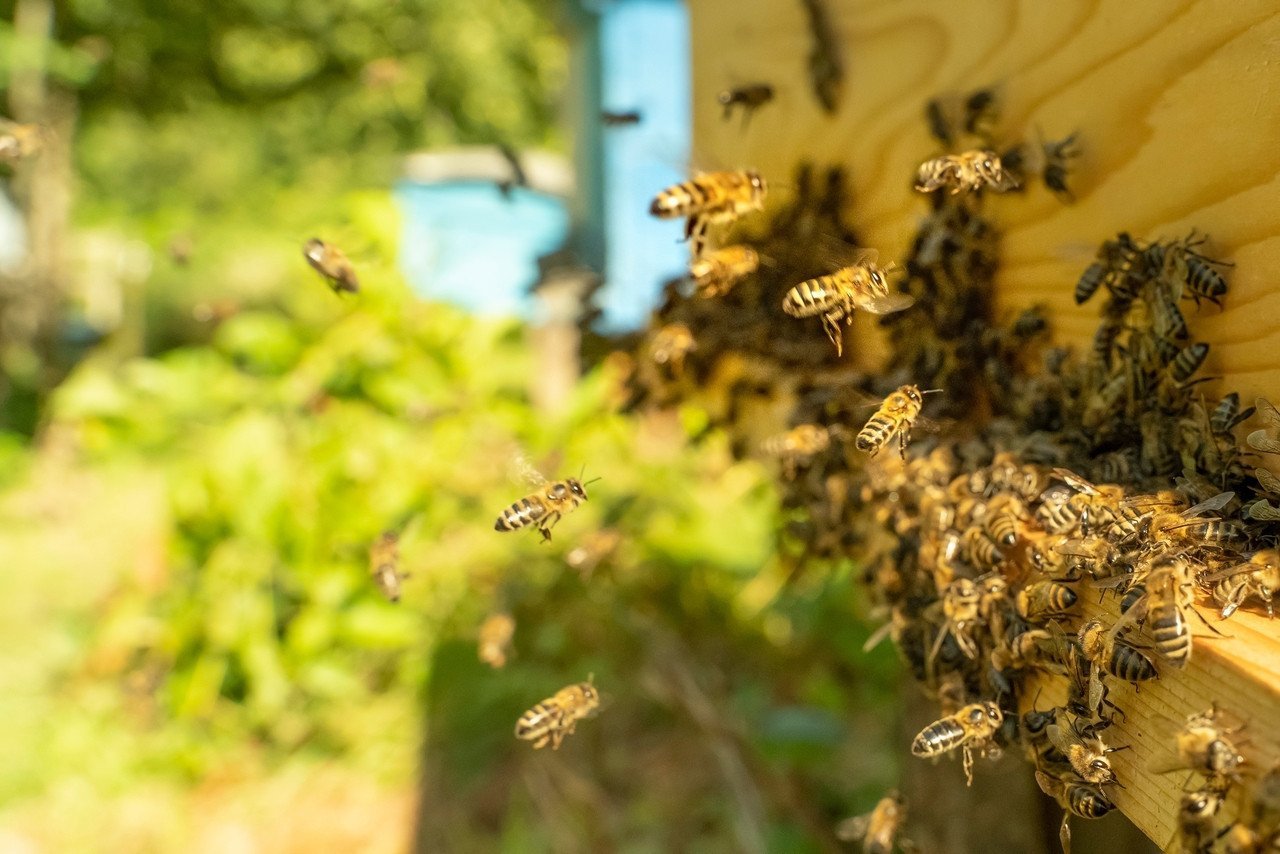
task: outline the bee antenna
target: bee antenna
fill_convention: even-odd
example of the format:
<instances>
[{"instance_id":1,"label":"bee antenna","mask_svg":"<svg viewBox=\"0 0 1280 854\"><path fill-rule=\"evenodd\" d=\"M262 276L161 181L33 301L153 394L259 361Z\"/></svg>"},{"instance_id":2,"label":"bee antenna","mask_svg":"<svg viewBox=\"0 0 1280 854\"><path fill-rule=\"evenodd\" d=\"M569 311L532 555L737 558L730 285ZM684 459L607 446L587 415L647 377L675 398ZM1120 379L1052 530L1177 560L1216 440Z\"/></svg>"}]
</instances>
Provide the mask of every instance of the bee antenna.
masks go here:
<instances>
[{"instance_id":1,"label":"bee antenna","mask_svg":"<svg viewBox=\"0 0 1280 854\"><path fill-rule=\"evenodd\" d=\"M600 476L584 482L582 484L585 488L585 486L600 480L603 478Z\"/></svg>"},{"instance_id":2,"label":"bee antenna","mask_svg":"<svg viewBox=\"0 0 1280 854\"><path fill-rule=\"evenodd\" d=\"M945 389L939 388L924 390L919 393L923 394L936 393L943 392Z\"/></svg>"}]
</instances>

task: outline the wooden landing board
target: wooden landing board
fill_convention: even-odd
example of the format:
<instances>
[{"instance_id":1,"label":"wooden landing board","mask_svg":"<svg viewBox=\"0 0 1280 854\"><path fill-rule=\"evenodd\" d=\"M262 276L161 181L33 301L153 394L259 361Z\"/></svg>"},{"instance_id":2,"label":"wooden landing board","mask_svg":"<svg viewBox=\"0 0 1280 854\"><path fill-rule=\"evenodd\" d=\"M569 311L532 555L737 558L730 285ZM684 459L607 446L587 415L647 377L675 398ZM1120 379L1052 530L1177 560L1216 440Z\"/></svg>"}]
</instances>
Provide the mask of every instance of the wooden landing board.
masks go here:
<instances>
[{"instance_id":1,"label":"wooden landing board","mask_svg":"<svg viewBox=\"0 0 1280 854\"><path fill-rule=\"evenodd\" d=\"M785 196L797 161L847 165L853 181L852 224L886 258L903 258L926 203L910 186L918 163L941 151L925 129L923 107L930 97L998 84L1003 111L1001 134L1011 143L1041 130L1051 140L1079 130L1082 152L1071 180L1078 200L1068 207L1038 185L1025 195L996 199L987 208L1004 231L997 306L1010 312L1039 302L1050 309L1060 339L1085 345L1096 327L1099 304L1074 305L1071 289L1099 243L1123 229L1142 239L1183 236L1194 227L1211 234L1210 254L1236 262L1224 311L1186 306L1193 337L1213 345L1203 373L1223 377L1220 390L1238 390L1244 399L1280 393L1280 10L1273 0L1132 3L1128 0L1006 0L824 0L842 42L846 78L837 114L823 113L808 85L808 20L800 0L694 0L691 5L695 149L699 162L725 168L757 167L771 180L775 201ZM723 121L715 94L726 86L759 81L773 83L778 97L755 115L744 130L738 120Z\"/></svg>"}]
</instances>

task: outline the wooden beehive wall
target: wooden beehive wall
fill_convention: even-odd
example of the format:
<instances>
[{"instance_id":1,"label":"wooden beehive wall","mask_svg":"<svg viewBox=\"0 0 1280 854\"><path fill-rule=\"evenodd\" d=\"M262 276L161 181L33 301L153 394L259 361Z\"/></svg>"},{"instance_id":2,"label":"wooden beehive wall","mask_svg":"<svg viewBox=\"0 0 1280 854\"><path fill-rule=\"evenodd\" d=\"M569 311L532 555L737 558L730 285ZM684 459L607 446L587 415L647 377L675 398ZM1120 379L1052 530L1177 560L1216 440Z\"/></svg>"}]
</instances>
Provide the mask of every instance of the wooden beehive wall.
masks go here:
<instances>
[{"instance_id":1,"label":"wooden beehive wall","mask_svg":"<svg viewBox=\"0 0 1280 854\"><path fill-rule=\"evenodd\" d=\"M894 0L825 0L844 64L844 86L835 113L824 111L810 88L808 58L812 43L805 2L691 2L697 162L716 168L756 168L771 179L775 201L785 200L796 163L843 164L853 186L849 222L884 259L903 258L928 206L910 187L918 163L940 151L923 123L923 106L932 97L995 85L1001 102L1001 145L1078 132L1082 151L1071 176L1076 202L1068 206L1039 186L992 209L1003 236L994 305L1009 316L1030 305L1046 305L1056 339L1087 350L1097 324L1097 306L1076 306L1072 287L1098 244L1122 230L1146 241L1184 236L1194 227L1211 235L1210 253L1233 262L1224 309L1205 305L1190 318L1196 338L1212 345L1203 373L1221 378L1205 387L1211 395L1280 396L1280 292L1272 285L1280 271L1280 7L1273 2L1128 3L1121 0L1030 2ZM1167 746L1186 715L1218 700L1255 724L1254 747L1273 757L1277 746L1267 724L1280 716L1280 645L1274 623L1242 611L1230 623L1231 638L1199 644L1191 670L1126 700L1134 711L1117 733L1136 749L1117 756L1117 768L1136 783L1116 796L1119 807L1159 845L1171 844L1180 779L1149 774L1145 765ZM727 86L760 81L774 85L778 96L744 124L723 118L715 94ZM865 340L878 333L861 320L856 333Z\"/></svg>"},{"instance_id":2,"label":"wooden beehive wall","mask_svg":"<svg viewBox=\"0 0 1280 854\"><path fill-rule=\"evenodd\" d=\"M851 223L886 259L903 257L927 204L910 186L919 161L940 152L922 120L924 104L935 95L997 85L1008 142L1034 138L1037 127L1051 140L1079 131L1082 151L1071 178L1077 202L1067 206L1041 188L1004 201L993 214L1003 233L996 306L1010 311L1038 303L1049 309L1058 339L1087 347L1097 323L1097 307L1074 305L1071 288L1098 244L1122 230L1147 240L1185 235L1193 226L1210 234L1213 255L1235 261L1224 311L1206 305L1193 320L1199 338L1213 346L1204 373L1224 378L1220 388L1238 390L1245 401L1280 387L1280 136L1280 7L1268 0L1133 3L1122 0L958 0L942 3L925 0L824 0L843 52L844 86L835 114L824 112L810 89L807 59L811 46L807 13L800 1L697 0L691 3L695 149L699 162L727 168L754 167L773 180L773 196L785 198L795 163L845 164L852 183ZM747 124L723 120L715 94L726 86L757 81L772 82L778 95Z\"/></svg>"}]
</instances>

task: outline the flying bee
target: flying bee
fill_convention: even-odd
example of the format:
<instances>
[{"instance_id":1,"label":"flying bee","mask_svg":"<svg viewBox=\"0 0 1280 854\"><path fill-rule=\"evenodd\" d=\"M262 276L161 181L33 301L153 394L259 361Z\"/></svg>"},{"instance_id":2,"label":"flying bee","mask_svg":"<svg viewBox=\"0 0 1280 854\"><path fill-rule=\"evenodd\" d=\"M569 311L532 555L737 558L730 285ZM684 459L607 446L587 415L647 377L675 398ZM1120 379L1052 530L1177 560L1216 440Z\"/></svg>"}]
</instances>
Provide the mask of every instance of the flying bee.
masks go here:
<instances>
[{"instance_id":1,"label":"flying bee","mask_svg":"<svg viewBox=\"0 0 1280 854\"><path fill-rule=\"evenodd\" d=\"M609 127L616 127L639 124L642 120L642 115L638 110L622 111L611 111L607 110L601 112L601 121L604 126Z\"/></svg>"},{"instance_id":2,"label":"flying bee","mask_svg":"<svg viewBox=\"0 0 1280 854\"><path fill-rule=\"evenodd\" d=\"M1215 820L1224 800L1222 794L1209 788L1183 793L1180 802L1178 820L1178 836L1184 852L1205 852L1215 837L1213 833Z\"/></svg>"},{"instance_id":3,"label":"flying bee","mask_svg":"<svg viewBox=\"0 0 1280 854\"><path fill-rule=\"evenodd\" d=\"M370 574L379 588L389 601L398 602L401 596L401 581L409 577L407 573L401 572L399 568L399 535L392 531L384 531L371 546L369 556Z\"/></svg>"},{"instance_id":4,"label":"flying bee","mask_svg":"<svg viewBox=\"0 0 1280 854\"><path fill-rule=\"evenodd\" d=\"M855 438L855 447L873 457L888 444L895 435L898 439L901 457L905 459L905 450L910 438L910 434L923 407L923 395L942 390L934 389L922 391L915 385L904 385L888 396Z\"/></svg>"},{"instance_id":5,"label":"flying bee","mask_svg":"<svg viewBox=\"0 0 1280 854\"><path fill-rule=\"evenodd\" d=\"M967 781L971 786L972 778L972 751L975 747L985 755L998 755L999 749L993 741L1004 721L1003 712L996 703L988 701L969 704L952 715L941 719L924 728L913 740L911 748L912 754L919 757L935 757L960 747L963 752L963 766Z\"/></svg>"},{"instance_id":6,"label":"flying bee","mask_svg":"<svg viewBox=\"0 0 1280 854\"><path fill-rule=\"evenodd\" d=\"M510 614L503 612L495 612L486 617L479 628L478 635L477 653L480 660L494 669L499 669L505 666L516 626L515 622Z\"/></svg>"},{"instance_id":7,"label":"flying bee","mask_svg":"<svg viewBox=\"0 0 1280 854\"><path fill-rule=\"evenodd\" d=\"M798 465L808 461L814 456L826 450L830 445L831 432L829 428L813 424L801 424L783 433L766 438L761 445L762 452L768 456L780 458L783 462L788 479L793 479Z\"/></svg>"},{"instance_id":8,"label":"flying bee","mask_svg":"<svg viewBox=\"0 0 1280 854\"><path fill-rule=\"evenodd\" d=\"M0 162L9 166L14 166L20 161L39 153L44 144L46 136L45 130L37 124L23 124L6 120L0 120Z\"/></svg>"},{"instance_id":9,"label":"flying bee","mask_svg":"<svg viewBox=\"0 0 1280 854\"><path fill-rule=\"evenodd\" d=\"M578 683L561 689L555 695L540 702L524 713L517 722L515 729L516 739L533 741L533 749L539 749L550 743L554 751L558 748L565 737L573 733L578 721L594 714L599 709L600 701L598 692L590 678L587 682Z\"/></svg>"},{"instance_id":10,"label":"flying bee","mask_svg":"<svg viewBox=\"0 0 1280 854\"><path fill-rule=\"evenodd\" d=\"M708 252L703 256L693 261L690 266L690 274L699 296L705 298L712 298L725 295L742 279L756 271L759 266L759 255L754 249L743 245L733 245Z\"/></svg>"},{"instance_id":11,"label":"flying bee","mask_svg":"<svg viewBox=\"0 0 1280 854\"><path fill-rule=\"evenodd\" d=\"M622 533L615 528L602 528L585 535L578 545L567 553L565 559L567 564L581 575L584 580L588 579L597 567L615 554L622 542Z\"/></svg>"},{"instance_id":12,"label":"flying bee","mask_svg":"<svg viewBox=\"0 0 1280 854\"><path fill-rule=\"evenodd\" d=\"M1117 778L1106 755L1126 748L1107 747L1093 728L1080 726L1078 721L1074 721L1068 726L1060 726L1055 723L1048 726L1046 733L1049 740L1067 759L1075 773L1086 782L1096 785L1116 784Z\"/></svg>"},{"instance_id":13,"label":"flying bee","mask_svg":"<svg viewBox=\"0 0 1280 854\"><path fill-rule=\"evenodd\" d=\"M1085 623L1081 628L1078 636L1081 653L1093 666L1110 675L1133 684L1158 678L1158 672L1153 662L1139 649L1123 639L1119 630L1124 621L1119 621L1108 630L1099 619L1094 619Z\"/></svg>"},{"instance_id":14,"label":"flying bee","mask_svg":"<svg viewBox=\"0 0 1280 854\"><path fill-rule=\"evenodd\" d=\"M870 813L844 820L836 827L835 836L842 841L851 842L863 840L863 851L867 854L892 854L895 847L895 841L906 819L906 810L905 801L896 791L892 791L879 801Z\"/></svg>"},{"instance_id":15,"label":"flying bee","mask_svg":"<svg viewBox=\"0 0 1280 854\"><path fill-rule=\"evenodd\" d=\"M687 355L697 349L697 343L690 328L682 323L671 323L661 327L653 333L650 342L650 353L654 362L659 365L668 366L673 374L678 377L683 375L684 363Z\"/></svg>"},{"instance_id":16,"label":"flying bee","mask_svg":"<svg viewBox=\"0 0 1280 854\"><path fill-rule=\"evenodd\" d=\"M1201 774L1211 785L1220 790L1225 790L1226 785L1238 779L1240 766L1246 761L1228 737L1239 729L1223 729L1218 725L1219 711L1215 706L1206 711L1189 716L1186 725L1175 737L1176 757L1170 761L1153 763L1152 771L1163 774L1185 769Z\"/></svg>"},{"instance_id":17,"label":"flying bee","mask_svg":"<svg viewBox=\"0 0 1280 854\"><path fill-rule=\"evenodd\" d=\"M1061 199L1069 203L1074 201L1074 196L1067 185L1067 179L1069 172L1069 161L1079 156L1079 150L1075 147L1076 133L1073 133L1063 139L1055 142L1049 141L1042 144L1044 159L1042 178L1046 186Z\"/></svg>"},{"instance_id":18,"label":"flying bee","mask_svg":"<svg viewBox=\"0 0 1280 854\"><path fill-rule=\"evenodd\" d=\"M742 112L742 127L745 128L756 110L773 100L775 94L774 89L769 83L756 83L722 90L717 97L718 102L724 107L723 119L728 120L731 116L735 108L740 108Z\"/></svg>"},{"instance_id":19,"label":"flying bee","mask_svg":"<svg viewBox=\"0 0 1280 854\"><path fill-rule=\"evenodd\" d=\"M877 255L873 250L862 253L858 261L831 274L804 281L788 291L783 300L782 309L791 317L806 318L820 315L825 329L839 356L842 355L843 339L839 322L852 323L854 311L858 309L879 315L905 310L914 303L914 298L906 293L889 293L888 276L894 265L882 268L876 264Z\"/></svg>"},{"instance_id":20,"label":"flying bee","mask_svg":"<svg viewBox=\"0 0 1280 854\"><path fill-rule=\"evenodd\" d=\"M1251 598L1255 597L1261 601L1266 609L1268 618L1274 618L1274 599L1280 588L1280 549L1270 548L1254 553L1247 562L1211 572L1201 578L1201 583L1210 586L1215 602L1221 606L1221 618L1226 619Z\"/></svg>"},{"instance_id":21,"label":"flying bee","mask_svg":"<svg viewBox=\"0 0 1280 854\"><path fill-rule=\"evenodd\" d=\"M345 254L335 246L319 239L313 238L304 245L304 256L310 265L324 277L335 293L359 293L359 282L353 266Z\"/></svg>"},{"instance_id":22,"label":"flying bee","mask_svg":"<svg viewBox=\"0 0 1280 854\"><path fill-rule=\"evenodd\" d=\"M532 525L539 531L544 542L551 540L551 528L566 514L572 511L588 499L584 483L577 478L568 478L561 481L549 482L538 472L530 466L522 466L527 479L540 487L502 511L495 523L495 530L500 532L511 531Z\"/></svg>"},{"instance_id":23,"label":"flying bee","mask_svg":"<svg viewBox=\"0 0 1280 854\"><path fill-rule=\"evenodd\" d=\"M950 195L965 191L976 192L985 187L990 187L1000 193L1016 188L1016 182L1004 169L998 154L989 150L974 150L955 155L943 155L924 162L919 168L915 188L919 192L929 193L944 188L949 188Z\"/></svg>"},{"instance_id":24,"label":"flying bee","mask_svg":"<svg viewBox=\"0 0 1280 854\"><path fill-rule=\"evenodd\" d=\"M686 218L685 238L691 241L694 260L702 257L706 247L706 234L710 225L731 223L745 214L762 209L767 189L765 180L758 172L751 170L701 173L689 180L660 191L651 203L650 213L657 218Z\"/></svg>"},{"instance_id":25,"label":"flying bee","mask_svg":"<svg viewBox=\"0 0 1280 854\"><path fill-rule=\"evenodd\" d=\"M1074 608L1078 600L1077 594L1069 585L1053 580L1040 580L1024 585L1017 593L1015 599L1016 610L1023 619L1031 623L1044 623L1051 619L1064 616Z\"/></svg>"}]
</instances>

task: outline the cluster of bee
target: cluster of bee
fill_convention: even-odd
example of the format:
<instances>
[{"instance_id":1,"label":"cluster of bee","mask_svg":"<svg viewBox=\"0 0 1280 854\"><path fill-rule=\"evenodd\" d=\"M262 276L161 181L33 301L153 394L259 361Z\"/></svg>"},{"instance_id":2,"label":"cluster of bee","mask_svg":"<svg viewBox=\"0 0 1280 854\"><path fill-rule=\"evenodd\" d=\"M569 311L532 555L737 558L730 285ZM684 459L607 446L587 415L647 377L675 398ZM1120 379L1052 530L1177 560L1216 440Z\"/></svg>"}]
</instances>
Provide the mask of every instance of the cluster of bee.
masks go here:
<instances>
[{"instance_id":1,"label":"cluster of bee","mask_svg":"<svg viewBox=\"0 0 1280 854\"><path fill-rule=\"evenodd\" d=\"M656 329L678 322L687 332L697 364L694 388L634 370L631 406L694 397L716 409L713 421L739 436L751 436L763 406L785 409L791 428L736 447L780 460L786 538L803 543L802 559L852 556L862 564L875 610L886 622L867 644L891 637L914 676L941 705L941 716L913 739L912 753L926 758L958 751L968 778L975 759L1017 749L1031 759L1040 788L1063 808L1062 842L1069 845L1069 817L1096 819L1114 810L1115 771L1107 731L1124 710L1108 689L1118 681L1138 685L1186 668L1204 601L1226 619L1243 606L1272 612L1280 588L1279 479L1265 466L1249 467L1234 430L1257 413L1268 425L1248 435L1247 447L1257 454L1280 454L1280 411L1263 399L1246 410L1235 393L1207 401L1200 392L1209 345L1191 340L1184 304L1223 303L1226 265L1207 254L1203 235L1146 243L1123 233L1105 242L1075 288L1078 303L1106 291L1096 343L1084 357L1050 344L1048 318L1036 308L999 323L990 303L1000 235L982 211L990 190L1009 190L1032 160L1021 145L995 156L995 95L983 89L960 102L958 131L942 100L925 111L935 135L948 146L976 136L980 147L925 162L916 178L932 203L904 264L905 281L890 289L874 260L858 259L851 274L810 274L813 261L788 252L787 243L826 231L856 246L835 205L812 190L812 169L801 168L799 198L751 248L770 263L745 273L727 298L683 297L675 286L655 316ZM1255 781L1235 821L1216 826L1218 809L1244 777L1228 714L1215 709L1193 716L1178 736L1175 767L1201 775L1204 784L1185 798L1179 824L1187 850L1265 851L1280 843L1275 772ZM900 304L882 312L891 350L888 370L877 378L831 364L831 355L794 345L786 323L761 334L757 327L775 321L778 294L786 317L818 316L840 355L840 321L872 300L891 297ZM1075 135L1040 145L1039 176L1046 188L1070 202L1069 162L1078 154ZM1083 619L1084 598L1113 597L1119 617ZM1038 707L1036 695L1048 677L1067 686L1062 704ZM869 816L844 828L851 838L866 836ZM899 816L901 801L887 797L876 812Z\"/></svg>"}]
</instances>

